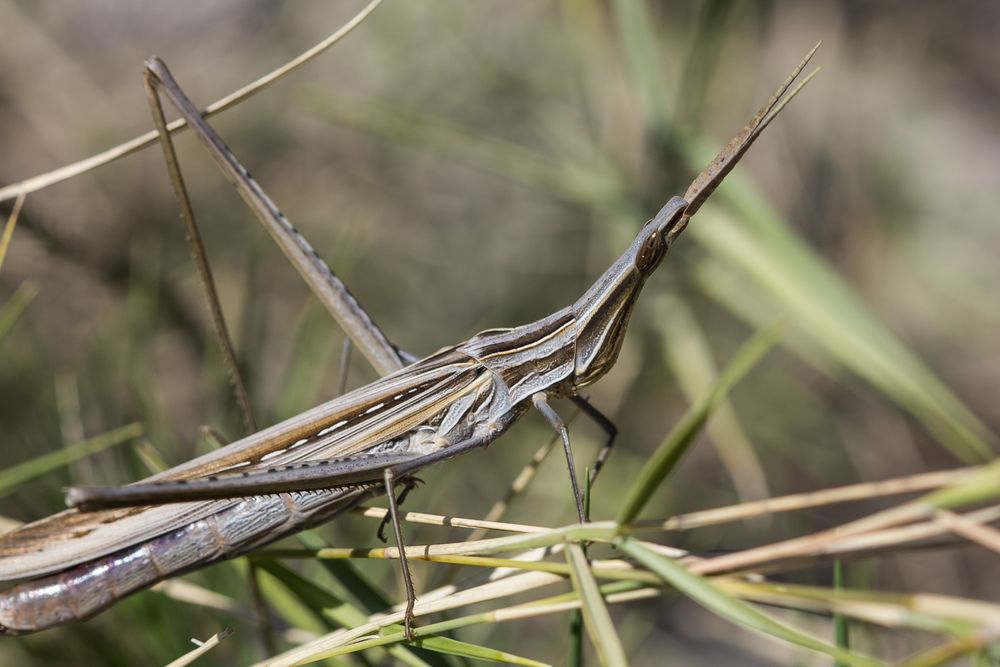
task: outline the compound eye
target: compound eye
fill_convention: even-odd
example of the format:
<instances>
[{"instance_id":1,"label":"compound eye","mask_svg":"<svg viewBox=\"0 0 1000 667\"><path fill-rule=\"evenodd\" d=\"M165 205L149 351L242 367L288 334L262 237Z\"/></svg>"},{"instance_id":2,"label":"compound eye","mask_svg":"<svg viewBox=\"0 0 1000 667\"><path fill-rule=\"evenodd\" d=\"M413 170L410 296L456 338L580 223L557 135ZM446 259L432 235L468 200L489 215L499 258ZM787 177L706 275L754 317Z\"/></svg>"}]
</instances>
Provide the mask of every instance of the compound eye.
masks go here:
<instances>
[{"instance_id":1,"label":"compound eye","mask_svg":"<svg viewBox=\"0 0 1000 667\"><path fill-rule=\"evenodd\" d=\"M637 267L641 272L645 273L655 269L664 255L665 247L662 234L658 230L650 233L644 242L636 261Z\"/></svg>"}]
</instances>

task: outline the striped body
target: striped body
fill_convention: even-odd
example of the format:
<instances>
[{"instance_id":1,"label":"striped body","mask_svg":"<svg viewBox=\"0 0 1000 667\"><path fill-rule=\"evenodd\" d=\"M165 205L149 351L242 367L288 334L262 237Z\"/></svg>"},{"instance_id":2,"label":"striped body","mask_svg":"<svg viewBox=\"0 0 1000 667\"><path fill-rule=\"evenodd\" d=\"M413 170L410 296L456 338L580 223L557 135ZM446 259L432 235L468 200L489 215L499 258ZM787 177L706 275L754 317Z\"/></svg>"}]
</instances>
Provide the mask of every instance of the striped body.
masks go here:
<instances>
[{"instance_id":1,"label":"striped body","mask_svg":"<svg viewBox=\"0 0 1000 667\"><path fill-rule=\"evenodd\" d=\"M344 511L386 487L357 475L354 464L367 458L391 462L383 468L392 473L398 456L410 457L414 461L398 468L402 473L492 442L533 404L547 408L546 397L571 396L609 371L618 356L632 309L647 278L655 271L675 238L764 129L810 78L783 97L814 52L814 48L762 109L691 184L683 199L675 196L638 233L631 245L576 303L534 323L515 328L486 330L464 343L443 350L342 397L137 484L149 487L268 473L272 467L342 465L344 477L318 491L300 491L90 512L69 510L0 535L0 581L27 580L0 594L0 633L20 634L91 616L123 596L168 577L247 552ZM155 75L240 193L289 254L315 255L186 98L160 60L147 62L147 78ZM368 331L359 346L376 368L385 372L400 366L400 356L329 269L317 257L315 262L294 263L319 296L329 291L329 307L336 318ZM170 150L168 165L177 160Z\"/></svg>"},{"instance_id":2,"label":"striped body","mask_svg":"<svg viewBox=\"0 0 1000 667\"><path fill-rule=\"evenodd\" d=\"M36 577L0 594L0 628L10 634L29 632L91 616L125 595L175 575L245 553L334 516L383 490L380 484L367 483L325 490L276 494L239 499L190 502L161 506L84 512L70 510L0 535L0 579ZM503 416L511 412L504 393L497 394L493 375L477 362L448 349L395 374L219 450L157 475L147 481L218 475L362 455L366 452L419 450L428 453L465 438L477 429L494 439L510 421ZM495 416L500 418L496 426L487 426Z\"/></svg>"},{"instance_id":3,"label":"striped body","mask_svg":"<svg viewBox=\"0 0 1000 667\"><path fill-rule=\"evenodd\" d=\"M483 446L496 438L525 412L534 393L546 391L551 395L569 395L598 375L585 370L596 362L602 372L611 366L620 345L610 347L611 358L593 353L602 346L577 347L582 334L593 329L623 331L641 278L620 259L575 305L526 326L484 331L459 346L447 348L396 373L226 447L148 479L154 481L234 475L256 470L369 455L404 453L431 454L472 438ZM0 579L36 577L0 594L0 631L10 634L30 632L92 616L126 595L183 572L246 553L343 512L384 489L370 482L319 491L300 492L85 513L72 509L0 536ZM661 214L672 215L683 208L684 200L673 199Z\"/></svg>"},{"instance_id":4,"label":"striped body","mask_svg":"<svg viewBox=\"0 0 1000 667\"><path fill-rule=\"evenodd\" d=\"M61 572L28 581L0 594L0 621L3 633L14 634L37 631L61 624L86 619L126 596L163 580L215 562L245 554L275 540L336 516L381 489L380 485L358 486L345 488L254 497L241 500L213 514L132 546L81 564Z\"/></svg>"}]
</instances>

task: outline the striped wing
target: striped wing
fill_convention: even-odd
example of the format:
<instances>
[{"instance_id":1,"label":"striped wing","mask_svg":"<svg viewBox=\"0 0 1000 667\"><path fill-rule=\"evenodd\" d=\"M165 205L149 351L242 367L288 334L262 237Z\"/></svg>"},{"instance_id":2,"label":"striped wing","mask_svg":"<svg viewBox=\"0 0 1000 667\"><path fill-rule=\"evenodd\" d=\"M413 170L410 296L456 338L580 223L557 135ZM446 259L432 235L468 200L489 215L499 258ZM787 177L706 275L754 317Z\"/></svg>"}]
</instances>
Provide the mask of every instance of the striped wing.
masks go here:
<instances>
[{"instance_id":1,"label":"striped wing","mask_svg":"<svg viewBox=\"0 0 1000 667\"><path fill-rule=\"evenodd\" d=\"M170 469L143 481L200 477L226 471L262 469L304 461L347 457L367 450L426 423L462 395L479 390L491 380L489 372L468 357L448 348L396 373L206 455ZM190 524L234 505L238 499L179 503L154 507L135 507L87 513L70 509L0 535L0 582L44 575L121 550Z\"/></svg>"}]
</instances>

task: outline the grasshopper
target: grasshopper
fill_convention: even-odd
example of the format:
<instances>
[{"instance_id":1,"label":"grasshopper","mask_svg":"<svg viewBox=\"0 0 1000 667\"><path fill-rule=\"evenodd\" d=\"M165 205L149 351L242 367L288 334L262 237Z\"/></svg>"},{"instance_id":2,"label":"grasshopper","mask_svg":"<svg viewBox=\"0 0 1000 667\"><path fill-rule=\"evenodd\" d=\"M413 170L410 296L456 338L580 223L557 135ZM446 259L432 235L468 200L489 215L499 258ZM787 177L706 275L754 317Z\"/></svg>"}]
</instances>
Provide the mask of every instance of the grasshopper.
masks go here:
<instances>
[{"instance_id":1,"label":"grasshopper","mask_svg":"<svg viewBox=\"0 0 1000 667\"><path fill-rule=\"evenodd\" d=\"M614 366L641 289L694 215L768 125L813 75L791 88L814 53L814 47L772 97L691 184L683 197L673 197L641 228L628 248L575 303L534 322L513 328L491 329L418 360L395 347L331 270L300 235L188 99L161 59L146 62L146 89L172 181L191 234L198 231L163 112L159 92L163 91L320 299L383 378L163 473L124 487L72 488L66 495L71 509L0 535L0 580L23 580L0 594L0 634L29 633L90 617L128 595L164 579L246 553L335 516L378 494L386 494L407 596L406 631L410 634L415 591L405 557L396 490L402 483L404 495L416 470L492 443L533 406L547 419L562 440L579 521L586 521L567 428L550 404L552 398L567 397L606 427L611 424L579 394ZM613 428L610 436L591 473L596 476L613 440ZM224 323L215 322L221 339L226 340Z\"/></svg>"}]
</instances>

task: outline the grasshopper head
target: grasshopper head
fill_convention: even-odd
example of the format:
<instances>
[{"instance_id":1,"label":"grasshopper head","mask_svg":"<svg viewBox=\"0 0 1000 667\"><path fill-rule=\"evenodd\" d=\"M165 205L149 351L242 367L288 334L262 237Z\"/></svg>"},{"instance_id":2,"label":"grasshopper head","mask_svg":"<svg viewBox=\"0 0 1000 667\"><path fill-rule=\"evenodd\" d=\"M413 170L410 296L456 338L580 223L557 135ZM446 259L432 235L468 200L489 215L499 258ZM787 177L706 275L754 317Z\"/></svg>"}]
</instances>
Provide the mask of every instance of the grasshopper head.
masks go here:
<instances>
[{"instance_id":1,"label":"grasshopper head","mask_svg":"<svg viewBox=\"0 0 1000 667\"><path fill-rule=\"evenodd\" d=\"M682 219L688 203L685 199L674 196L655 217L644 225L628 248L593 286L572 307L577 327L574 376L576 387L586 386L605 374L616 361L633 307L645 282L661 263L674 236L672 232Z\"/></svg>"},{"instance_id":2,"label":"grasshopper head","mask_svg":"<svg viewBox=\"0 0 1000 667\"><path fill-rule=\"evenodd\" d=\"M798 65L766 104L695 179L682 198L676 197L670 200L653 219L642 228L629 248L571 309L577 324L574 376L576 386L581 387L593 382L609 370L617 358L631 311L645 281L659 265L673 240L684 230L689 220L731 171L765 128L814 75L815 70L792 89L792 85L818 48L818 43Z\"/></svg>"}]
</instances>

